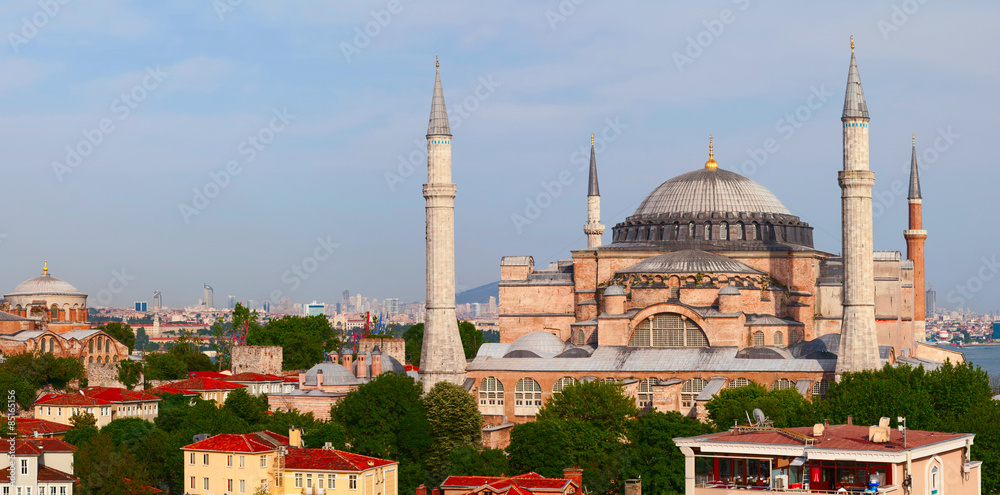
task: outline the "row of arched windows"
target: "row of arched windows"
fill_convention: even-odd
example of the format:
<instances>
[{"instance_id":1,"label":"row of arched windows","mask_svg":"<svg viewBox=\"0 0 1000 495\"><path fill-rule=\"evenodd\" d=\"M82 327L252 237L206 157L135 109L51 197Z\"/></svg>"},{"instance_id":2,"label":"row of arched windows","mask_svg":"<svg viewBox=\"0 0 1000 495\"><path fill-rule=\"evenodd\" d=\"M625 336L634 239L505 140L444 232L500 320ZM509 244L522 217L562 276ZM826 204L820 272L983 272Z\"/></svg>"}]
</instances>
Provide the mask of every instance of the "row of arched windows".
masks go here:
<instances>
[{"instance_id":1,"label":"row of arched windows","mask_svg":"<svg viewBox=\"0 0 1000 495\"><path fill-rule=\"evenodd\" d=\"M535 416L542 405L543 401L543 391L541 385L534 378L524 377L517 381L514 392L516 416ZM505 391L502 382L496 378L491 376L481 379L479 386L479 404L483 415L504 415ZM689 409L695 405L695 400L709 382L701 378L693 378L684 382L681 391L681 409ZM654 377L640 380L636 404L641 408L652 407L654 388L662 379ZM796 387L796 380L781 378L771 383L770 390L782 390ZM813 383L811 392L814 397L825 396L829 383L825 378ZM553 394L561 392L565 387L578 382L575 378L567 376L556 381L552 389ZM743 377L730 379L726 387L731 389L748 386L752 381ZM609 377L601 381L607 383L621 383L617 378Z\"/></svg>"},{"instance_id":2,"label":"row of arched windows","mask_svg":"<svg viewBox=\"0 0 1000 495\"><path fill-rule=\"evenodd\" d=\"M616 229L615 241L664 241L697 239L712 240L768 240L772 241L776 239L776 229L782 229L785 234L781 237L788 238L787 231L783 230L789 227L794 230L797 226L774 226L769 222L760 223L755 221L747 224L741 221L731 224L725 220L717 224L709 221L700 224L690 220L685 227L679 222L664 225L642 226Z\"/></svg>"},{"instance_id":3,"label":"row of arched windows","mask_svg":"<svg viewBox=\"0 0 1000 495\"><path fill-rule=\"evenodd\" d=\"M768 345L765 341L765 335L763 331L758 330L753 333L753 346L761 346ZM773 332L771 345L776 346L784 346L785 344L784 334L780 331ZM800 333L794 329L789 329L789 337L788 346L799 342L800 338Z\"/></svg>"}]
</instances>

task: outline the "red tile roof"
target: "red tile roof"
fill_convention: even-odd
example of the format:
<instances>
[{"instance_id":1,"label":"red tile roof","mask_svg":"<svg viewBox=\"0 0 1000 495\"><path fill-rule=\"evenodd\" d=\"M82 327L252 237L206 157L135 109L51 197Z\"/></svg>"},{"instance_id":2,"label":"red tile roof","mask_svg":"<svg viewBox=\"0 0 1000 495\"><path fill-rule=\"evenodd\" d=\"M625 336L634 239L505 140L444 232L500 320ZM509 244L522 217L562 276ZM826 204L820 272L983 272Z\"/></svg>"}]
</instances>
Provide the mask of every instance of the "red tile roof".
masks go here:
<instances>
[{"instance_id":1,"label":"red tile roof","mask_svg":"<svg viewBox=\"0 0 1000 495\"><path fill-rule=\"evenodd\" d=\"M35 405L66 406L86 406L113 405L112 401L86 396L78 393L76 394L44 394L35 401Z\"/></svg>"},{"instance_id":2,"label":"red tile roof","mask_svg":"<svg viewBox=\"0 0 1000 495\"><path fill-rule=\"evenodd\" d=\"M898 452L963 437L972 434L934 432L915 430L906 430L906 450L903 446L903 433L894 429L890 431L890 441L885 443L875 443L868 440L869 426L846 425L826 425L823 436L814 444L816 448L840 450L857 450L894 451ZM803 445L803 442L775 431L766 431L737 434L731 430L722 432L695 437L709 441L756 444ZM788 428L788 430L812 437L813 427Z\"/></svg>"},{"instance_id":3,"label":"red tile roof","mask_svg":"<svg viewBox=\"0 0 1000 495\"><path fill-rule=\"evenodd\" d=\"M188 375L189 378L200 378L205 377L209 378L222 379L226 378L231 375L220 372L212 371L197 371L193 372L189 372Z\"/></svg>"},{"instance_id":4,"label":"red tile roof","mask_svg":"<svg viewBox=\"0 0 1000 495\"><path fill-rule=\"evenodd\" d=\"M271 374L262 374L250 372L245 372L219 378L225 381L234 382L264 382L285 381L284 377Z\"/></svg>"},{"instance_id":5,"label":"red tile roof","mask_svg":"<svg viewBox=\"0 0 1000 495\"><path fill-rule=\"evenodd\" d=\"M72 429L74 426L54 422L46 420L33 418L15 418L18 434L27 437L32 437L36 431L41 436L47 436L63 434ZM5 419L1 422L6 421L6 417Z\"/></svg>"},{"instance_id":6,"label":"red tile roof","mask_svg":"<svg viewBox=\"0 0 1000 495\"><path fill-rule=\"evenodd\" d=\"M76 447L54 438L23 438L15 440L15 455L40 455L45 452L74 452Z\"/></svg>"},{"instance_id":7,"label":"red tile roof","mask_svg":"<svg viewBox=\"0 0 1000 495\"><path fill-rule=\"evenodd\" d=\"M74 476L53 468L41 464L38 468L37 482L74 482L78 481L78 478ZM10 478L10 466L1 470L0 471L0 479L9 480Z\"/></svg>"},{"instance_id":8,"label":"red tile roof","mask_svg":"<svg viewBox=\"0 0 1000 495\"><path fill-rule=\"evenodd\" d=\"M81 393L88 396L113 402L126 402L157 401L162 400L161 398L147 393L122 388L104 387L88 387L82 390Z\"/></svg>"},{"instance_id":9,"label":"red tile roof","mask_svg":"<svg viewBox=\"0 0 1000 495\"><path fill-rule=\"evenodd\" d=\"M288 449L285 459L285 469L336 471L363 471L375 467L380 467L396 463L397 462L333 449L301 448Z\"/></svg>"},{"instance_id":10,"label":"red tile roof","mask_svg":"<svg viewBox=\"0 0 1000 495\"><path fill-rule=\"evenodd\" d=\"M175 382L165 384L146 391L148 393L156 393L161 390L167 393L180 393L166 390L177 390L195 392L219 390L232 390L240 388L245 388L245 385L231 383L218 379L206 377L197 377Z\"/></svg>"},{"instance_id":11,"label":"red tile roof","mask_svg":"<svg viewBox=\"0 0 1000 495\"><path fill-rule=\"evenodd\" d=\"M182 447L182 450L258 453L273 452L280 446L288 446L288 437L267 431L244 434L220 434L201 441Z\"/></svg>"},{"instance_id":12,"label":"red tile roof","mask_svg":"<svg viewBox=\"0 0 1000 495\"><path fill-rule=\"evenodd\" d=\"M546 478L533 472L529 472L518 476L510 477L464 476L449 476L440 486L452 489L467 489L470 493L486 486L491 491L508 495L530 495L536 492L556 492L565 493L571 484L575 485L574 481L564 478Z\"/></svg>"}]
</instances>

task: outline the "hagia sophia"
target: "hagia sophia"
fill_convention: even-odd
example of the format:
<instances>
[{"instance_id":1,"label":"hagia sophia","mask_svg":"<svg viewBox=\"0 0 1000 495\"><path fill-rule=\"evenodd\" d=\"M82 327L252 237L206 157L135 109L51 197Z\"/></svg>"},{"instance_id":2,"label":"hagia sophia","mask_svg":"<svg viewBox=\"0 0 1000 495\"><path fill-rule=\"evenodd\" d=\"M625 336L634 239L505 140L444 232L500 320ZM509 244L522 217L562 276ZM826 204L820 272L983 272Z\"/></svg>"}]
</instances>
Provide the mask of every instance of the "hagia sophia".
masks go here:
<instances>
[{"instance_id":1,"label":"hagia sophia","mask_svg":"<svg viewBox=\"0 0 1000 495\"><path fill-rule=\"evenodd\" d=\"M658 185L631 215L611 228L611 243L603 246L597 162L592 143L588 197L587 248L570 252L570 257L537 268L531 256L504 256L500 262L500 343L486 343L466 366L454 363L454 323L453 204L455 185L451 183L451 137L438 73L428 130L427 239L427 321L421 370L425 390L440 380L463 384L476 396L488 427L484 432L487 443L503 444L503 431L514 424L532 420L546 399L576 381L600 380L623 385L642 408L705 417L704 404L722 389L757 383L772 389L794 388L807 397L822 396L839 374L900 363L935 367L945 360L963 361L963 355L924 343L925 316L922 205L914 138L909 195L909 224L903 230L907 251L873 251L872 187L875 179L868 162L868 112L852 43L852 49L843 115L844 166L838 175L843 205L843 249L841 257L814 248L812 227L764 186L717 164L710 138L707 163ZM443 312L439 321L430 318L433 311Z\"/></svg>"},{"instance_id":2,"label":"hagia sophia","mask_svg":"<svg viewBox=\"0 0 1000 495\"><path fill-rule=\"evenodd\" d=\"M113 363L128 357L128 348L103 331L91 328L86 295L67 282L51 275L46 261L41 275L27 280L17 286L12 292L5 294L0 307L0 355L4 356L29 352L51 352L57 357L74 357L85 365L95 363Z\"/></svg>"}]
</instances>

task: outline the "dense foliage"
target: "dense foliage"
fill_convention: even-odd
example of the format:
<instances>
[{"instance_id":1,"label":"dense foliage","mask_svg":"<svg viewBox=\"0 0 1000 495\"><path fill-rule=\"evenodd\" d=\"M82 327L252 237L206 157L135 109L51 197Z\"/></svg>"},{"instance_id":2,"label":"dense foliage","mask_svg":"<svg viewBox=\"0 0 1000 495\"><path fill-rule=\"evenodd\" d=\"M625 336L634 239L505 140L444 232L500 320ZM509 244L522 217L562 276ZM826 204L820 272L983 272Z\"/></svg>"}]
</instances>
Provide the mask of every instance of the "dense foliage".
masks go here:
<instances>
[{"instance_id":1,"label":"dense foliage","mask_svg":"<svg viewBox=\"0 0 1000 495\"><path fill-rule=\"evenodd\" d=\"M471 359L475 357L479 349L484 342L484 335L482 331L477 329L473 323L466 321L458 321L458 327L463 349L466 359ZM424 325L423 323L418 323L410 327L404 331L402 337L405 343L405 353L407 362L415 365L419 365L422 352Z\"/></svg>"},{"instance_id":2,"label":"dense foliage","mask_svg":"<svg viewBox=\"0 0 1000 495\"><path fill-rule=\"evenodd\" d=\"M335 336L329 321L324 315L306 316L292 316L286 315L280 319L272 320L262 327L254 326L248 329L247 338L248 345L280 346L283 350L282 368L288 370L307 369L324 360L325 353L339 350L340 343Z\"/></svg>"},{"instance_id":3,"label":"dense foliage","mask_svg":"<svg viewBox=\"0 0 1000 495\"><path fill-rule=\"evenodd\" d=\"M117 321L112 321L94 328L98 330L102 330L108 334L114 339L127 347L130 354L133 352L136 344L136 336L132 328L129 324Z\"/></svg>"},{"instance_id":4,"label":"dense foliage","mask_svg":"<svg viewBox=\"0 0 1000 495\"><path fill-rule=\"evenodd\" d=\"M85 371L83 365L77 360L71 357L56 358L52 353L22 353L4 357L0 365L0 390L13 391L17 405L23 409L28 409L38 394L38 390L45 386L50 386L57 390L65 390L70 383L85 378Z\"/></svg>"}]
</instances>

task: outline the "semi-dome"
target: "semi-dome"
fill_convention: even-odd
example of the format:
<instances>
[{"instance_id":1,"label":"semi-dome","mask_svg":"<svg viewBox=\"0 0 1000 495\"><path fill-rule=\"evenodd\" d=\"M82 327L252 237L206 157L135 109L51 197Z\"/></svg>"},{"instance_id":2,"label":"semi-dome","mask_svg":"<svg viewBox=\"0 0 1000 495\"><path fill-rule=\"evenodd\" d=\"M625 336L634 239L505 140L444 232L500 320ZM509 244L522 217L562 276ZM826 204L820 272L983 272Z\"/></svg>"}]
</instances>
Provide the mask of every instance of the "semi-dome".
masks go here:
<instances>
[{"instance_id":1,"label":"semi-dome","mask_svg":"<svg viewBox=\"0 0 1000 495\"><path fill-rule=\"evenodd\" d=\"M682 250L651 257L623 270L619 270L616 274L656 274L679 273L689 274L698 273L714 273L763 275L763 272L737 260L724 256L699 250Z\"/></svg>"},{"instance_id":2,"label":"semi-dome","mask_svg":"<svg viewBox=\"0 0 1000 495\"><path fill-rule=\"evenodd\" d=\"M538 357L549 358L553 357L565 351L570 345L560 339L551 333L543 331L536 331L524 335L515 340L508 348L505 356L516 357L529 357L531 353ZM514 352L516 356L509 356Z\"/></svg>"},{"instance_id":3,"label":"semi-dome","mask_svg":"<svg viewBox=\"0 0 1000 495\"><path fill-rule=\"evenodd\" d=\"M766 213L782 215L792 215L787 207L769 190L755 181L736 173L716 168L704 168L699 170L692 171L666 181L651 192L638 207L633 215L638 216L678 213L709 213L713 212L752 213Z\"/></svg>"},{"instance_id":4,"label":"semi-dome","mask_svg":"<svg viewBox=\"0 0 1000 495\"><path fill-rule=\"evenodd\" d=\"M46 273L40 276L29 279L23 282L15 288L13 292L7 294L7 297L14 296L41 295L54 295L83 296L84 294L67 282Z\"/></svg>"}]
</instances>

